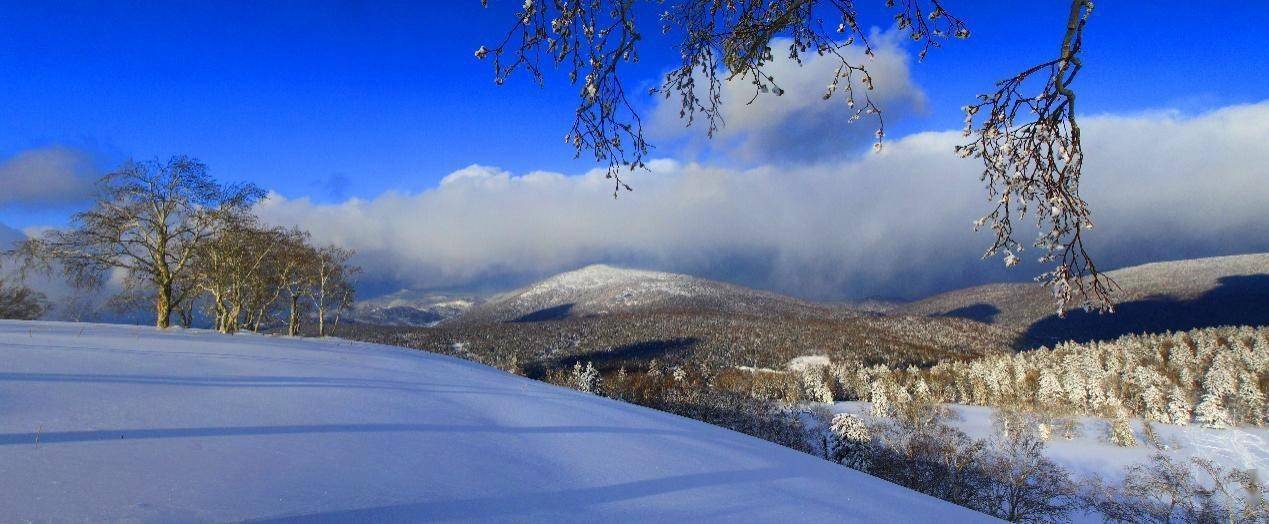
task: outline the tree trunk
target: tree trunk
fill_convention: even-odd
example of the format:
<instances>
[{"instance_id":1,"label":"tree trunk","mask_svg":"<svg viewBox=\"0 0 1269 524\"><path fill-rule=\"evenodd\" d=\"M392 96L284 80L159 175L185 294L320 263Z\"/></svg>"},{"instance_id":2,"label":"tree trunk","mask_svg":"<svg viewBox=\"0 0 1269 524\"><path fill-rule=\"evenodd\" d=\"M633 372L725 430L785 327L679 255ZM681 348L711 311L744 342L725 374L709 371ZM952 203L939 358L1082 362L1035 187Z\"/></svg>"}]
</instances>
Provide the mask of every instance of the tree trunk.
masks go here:
<instances>
[{"instance_id":1,"label":"tree trunk","mask_svg":"<svg viewBox=\"0 0 1269 524\"><path fill-rule=\"evenodd\" d=\"M299 333L299 294L292 294L290 297L290 310L288 322L288 336L297 336Z\"/></svg>"},{"instance_id":2,"label":"tree trunk","mask_svg":"<svg viewBox=\"0 0 1269 524\"><path fill-rule=\"evenodd\" d=\"M165 280L161 280L158 284L155 302L156 312L156 328L165 329L170 326L170 318L173 307L172 300L173 295L172 282Z\"/></svg>"}]
</instances>

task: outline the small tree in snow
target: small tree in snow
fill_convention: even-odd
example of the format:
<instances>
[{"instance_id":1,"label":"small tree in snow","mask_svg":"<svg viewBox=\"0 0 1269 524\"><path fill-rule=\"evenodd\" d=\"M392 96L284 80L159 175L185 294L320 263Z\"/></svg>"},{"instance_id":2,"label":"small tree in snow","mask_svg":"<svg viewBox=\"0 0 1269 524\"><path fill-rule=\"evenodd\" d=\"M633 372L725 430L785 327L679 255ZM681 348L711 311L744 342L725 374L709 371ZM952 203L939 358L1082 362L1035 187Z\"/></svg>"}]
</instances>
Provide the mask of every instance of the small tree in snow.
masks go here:
<instances>
[{"instance_id":1,"label":"small tree in snow","mask_svg":"<svg viewBox=\"0 0 1269 524\"><path fill-rule=\"evenodd\" d=\"M1110 426L1109 438L1112 443L1122 447L1129 447L1136 446L1138 442L1132 431L1130 423L1122 408L1112 420Z\"/></svg>"},{"instance_id":2,"label":"small tree in snow","mask_svg":"<svg viewBox=\"0 0 1269 524\"><path fill-rule=\"evenodd\" d=\"M832 419L830 431L833 436L828 451L830 459L853 469L866 469L869 463L870 457L871 435L865 423L857 416L847 413L838 413Z\"/></svg>"},{"instance_id":3,"label":"small tree in snow","mask_svg":"<svg viewBox=\"0 0 1269 524\"><path fill-rule=\"evenodd\" d=\"M592 363L588 361L584 369L580 361L576 361L570 379L575 389L588 393L597 394L601 394L602 384L602 377Z\"/></svg>"}]
</instances>

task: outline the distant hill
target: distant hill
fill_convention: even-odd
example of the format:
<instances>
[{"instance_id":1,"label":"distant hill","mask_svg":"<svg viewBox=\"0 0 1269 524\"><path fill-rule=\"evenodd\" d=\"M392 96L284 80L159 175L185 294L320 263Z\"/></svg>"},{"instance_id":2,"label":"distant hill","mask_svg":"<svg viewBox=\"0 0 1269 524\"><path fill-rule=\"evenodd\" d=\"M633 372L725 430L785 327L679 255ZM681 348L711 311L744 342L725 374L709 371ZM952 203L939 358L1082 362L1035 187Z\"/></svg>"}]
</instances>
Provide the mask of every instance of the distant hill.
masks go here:
<instances>
[{"instance_id":1,"label":"distant hill","mask_svg":"<svg viewBox=\"0 0 1269 524\"><path fill-rule=\"evenodd\" d=\"M855 304L817 304L777 294L679 274L594 265L551 277L533 285L492 298L430 328L346 326L342 336L416 348L475 360L507 369L518 368L533 377L583 361L592 361L601 371L614 372L620 368L643 369L654 359L669 365L692 363L716 370L743 367L783 369L799 357L827 356L839 361L850 360L891 365L928 364L945 359L965 359L1009 349L1016 336L1008 330L966 319L882 314L875 310L894 308L896 304L876 302L876 308L865 309Z\"/></svg>"},{"instance_id":2,"label":"distant hill","mask_svg":"<svg viewBox=\"0 0 1269 524\"><path fill-rule=\"evenodd\" d=\"M481 302L477 297L439 293L418 292L407 290L397 292L367 300L357 302L345 320L355 323L388 326L414 326L421 327L432 326L442 321L460 315Z\"/></svg>"},{"instance_id":3,"label":"distant hill","mask_svg":"<svg viewBox=\"0 0 1269 524\"><path fill-rule=\"evenodd\" d=\"M1107 315L1072 310L1065 319L1057 317L1050 292L1037 284L1014 283L979 286L945 293L898 307L894 313L965 318L998 325L1017 332L1023 346L1035 346L1063 340L1089 341L1115 338L1124 334L1184 330L1222 325L1269 325L1269 254L1249 254L1154 263L1114 270L1106 273L1124 289L1117 302L1116 313Z\"/></svg>"},{"instance_id":4,"label":"distant hill","mask_svg":"<svg viewBox=\"0 0 1269 524\"><path fill-rule=\"evenodd\" d=\"M1009 351L1016 335L1005 329L965 319L917 316L865 316L833 319L795 318L728 314L705 311L656 311L582 317L536 322L512 322L455 326L447 322L432 328L402 328L342 325L338 336L414 348L471 359L505 369L519 369L535 379L551 370L571 368L574 362L591 362L603 372L616 372L621 366L632 370L646 369L654 358L664 365L696 364L715 371L738 367L784 369L800 357L824 356L838 362L849 361L903 368L909 364L929 365L942 360L972 359L985 354Z\"/></svg>"},{"instance_id":5,"label":"distant hill","mask_svg":"<svg viewBox=\"0 0 1269 524\"><path fill-rule=\"evenodd\" d=\"M592 265L577 270L559 274L527 287L497 296L442 324L445 325L471 325L536 322L572 318L664 311L689 311L777 317L835 318L862 314L845 307L816 304L777 294L680 274L620 268L604 265Z\"/></svg>"}]
</instances>

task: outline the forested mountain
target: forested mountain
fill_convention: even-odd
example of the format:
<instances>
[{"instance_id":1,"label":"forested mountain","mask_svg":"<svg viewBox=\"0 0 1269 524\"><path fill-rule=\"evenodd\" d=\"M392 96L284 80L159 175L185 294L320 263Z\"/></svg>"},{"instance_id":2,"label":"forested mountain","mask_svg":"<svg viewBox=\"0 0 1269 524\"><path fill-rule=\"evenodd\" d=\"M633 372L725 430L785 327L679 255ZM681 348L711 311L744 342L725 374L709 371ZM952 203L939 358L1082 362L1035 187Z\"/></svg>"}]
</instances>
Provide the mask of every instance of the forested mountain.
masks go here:
<instances>
[{"instance_id":1,"label":"forested mountain","mask_svg":"<svg viewBox=\"0 0 1269 524\"><path fill-rule=\"evenodd\" d=\"M661 311L690 311L774 317L833 318L856 315L847 308L816 304L777 294L680 274L620 268L606 265L592 265L577 270L559 274L532 285L497 296L445 324L452 325L476 325L506 322L532 322L594 316Z\"/></svg>"},{"instance_id":2,"label":"forested mountain","mask_svg":"<svg viewBox=\"0 0 1269 524\"><path fill-rule=\"evenodd\" d=\"M1122 289L1113 315L1072 311L1063 319L1053 311L1051 294L1044 288L1031 283L990 284L949 292L905 305L893 310L898 313L966 318L1000 326L1017 332L1025 348L1067 340L1084 341L1112 339L1125 334L1156 333L1226 325L1269 325L1269 254L1262 253L1153 263L1114 270L1107 273Z\"/></svg>"}]
</instances>

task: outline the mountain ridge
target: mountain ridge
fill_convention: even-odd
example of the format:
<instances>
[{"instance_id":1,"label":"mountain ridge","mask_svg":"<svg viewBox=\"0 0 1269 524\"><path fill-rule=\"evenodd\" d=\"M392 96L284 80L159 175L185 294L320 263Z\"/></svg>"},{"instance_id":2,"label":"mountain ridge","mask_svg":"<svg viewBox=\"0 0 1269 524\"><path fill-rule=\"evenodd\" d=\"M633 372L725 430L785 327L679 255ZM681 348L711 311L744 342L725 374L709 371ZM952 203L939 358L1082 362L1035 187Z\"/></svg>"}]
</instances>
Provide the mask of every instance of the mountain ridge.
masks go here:
<instances>
[{"instance_id":1,"label":"mountain ridge","mask_svg":"<svg viewBox=\"0 0 1269 524\"><path fill-rule=\"evenodd\" d=\"M733 314L768 316L790 316L814 318L834 318L862 314L845 307L814 303L775 293L683 274L624 268L603 264L593 264L579 269L558 274L527 286L495 296L460 315L442 322L445 326L519 322L531 322L603 315L688 310Z\"/></svg>"}]
</instances>

